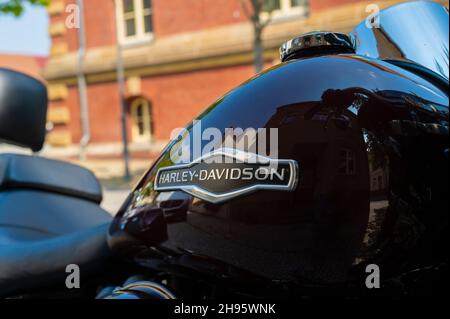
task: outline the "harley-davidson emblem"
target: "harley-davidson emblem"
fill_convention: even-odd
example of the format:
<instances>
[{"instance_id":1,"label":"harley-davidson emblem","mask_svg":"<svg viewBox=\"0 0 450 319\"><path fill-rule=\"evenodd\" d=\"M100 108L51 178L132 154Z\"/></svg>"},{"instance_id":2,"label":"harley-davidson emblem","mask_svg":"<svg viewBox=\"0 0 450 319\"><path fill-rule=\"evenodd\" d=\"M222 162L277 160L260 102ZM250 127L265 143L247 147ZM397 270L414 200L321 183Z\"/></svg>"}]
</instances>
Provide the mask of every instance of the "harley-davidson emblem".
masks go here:
<instances>
[{"instance_id":1,"label":"harley-davidson emblem","mask_svg":"<svg viewBox=\"0 0 450 319\"><path fill-rule=\"evenodd\" d=\"M221 149L203 156L189 164L170 166L159 169L155 182L155 190L160 191L182 190L192 195L212 203L218 203L259 190L293 191L297 187L298 173L298 163L294 160L276 160L255 154L232 149Z\"/></svg>"}]
</instances>

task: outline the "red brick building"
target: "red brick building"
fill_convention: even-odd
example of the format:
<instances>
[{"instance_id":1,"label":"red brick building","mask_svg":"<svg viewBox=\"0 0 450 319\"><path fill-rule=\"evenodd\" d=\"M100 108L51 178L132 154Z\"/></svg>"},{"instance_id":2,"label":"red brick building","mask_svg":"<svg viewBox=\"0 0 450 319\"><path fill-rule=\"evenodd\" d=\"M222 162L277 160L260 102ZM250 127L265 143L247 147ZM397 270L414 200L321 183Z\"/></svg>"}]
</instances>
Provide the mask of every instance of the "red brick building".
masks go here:
<instances>
[{"instance_id":1,"label":"red brick building","mask_svg":"<svg viewBox=\"0 0 450 319\"><path fill-rule=\"evenodd\" d=\"M42 70L45 66L47 58L43 56L37 56L14 54L0 54L0 68L6 68L10 69L27 74L40 80L43 81L41 74Z\"/></svg>"},{"instance_id":2,"label":"red brick building","mask_svg":"<svg viewBox=\"0 0 450 319\"><path fill-rule=\"evenodd\" d=\"M118 27L119 40L123 49L127 106L127 126L132 149L147 149L168 140L173 128L182 127L204 108L228 91L254 74L252 50L252 28L243 10L241 0L85 0L83 13L86 39L86 48L80 65L78 29L66 27L71 24L71 6L76 0L52 0L49 10L52 44L51 55L44 71L44 77L48 81L50 100L49 121L53 123L54 129L48 136L48 143L54 145L78 144L83 136L82 119L80 115L79 66L87 83L88 127L90 132L89 147L108 145L114 151L120 151L121 132L120 127L120 106L116 75L116 18ZM263 33L264 55L267 65L278 63L278 48L281 43L296 35L313 30L324 29L339 31L349 31L368 15L365 9L367 4L375 2L385 7L402 1L320 0L278 0L278 9L273 12L271 22Z\"/></svg>"}]
</instances>

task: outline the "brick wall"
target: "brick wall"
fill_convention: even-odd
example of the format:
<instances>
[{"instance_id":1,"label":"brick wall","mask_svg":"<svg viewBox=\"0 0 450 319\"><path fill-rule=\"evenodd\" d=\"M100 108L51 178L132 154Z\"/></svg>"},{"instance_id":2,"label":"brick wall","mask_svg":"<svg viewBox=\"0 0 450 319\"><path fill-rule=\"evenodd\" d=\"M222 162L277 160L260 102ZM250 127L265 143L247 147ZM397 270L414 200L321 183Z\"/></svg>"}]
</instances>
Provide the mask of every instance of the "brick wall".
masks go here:
<instances>
[{"instance_id":1,"label":"brick wall","mask_svg":"<svg viewBox=\"0 0 450 319\"><path fill-rule=\"evenodd\" d=\"M155 140L166 140L174 128L183 126L202 110L228 91L253 75L254 71L252 64L248 64L163 75L140 78L141 93L152 103L153 136ZM241 0L153 0L153 25L156 40L180 33L186 33L246 21L247 19L242 9ZM88 84L88 91L91 143L105 143L121 141L120 108L117 87L115 80L104 80ZM85 14L87 49L98 47L110 47L115 45L115 14L113 0L85 0ZM72 143L79 143L81 136L81 128L78 91L75 82L66 85L68 93L62 99L50 102L50 108L67 108L71 119L65 124L58 125L54 131L67 131L70 135ZM54 45L65 43L69 52L78 50L77 29L66 29L62 32L55 32L51 39ZM337 5L362 0L310 0L311 13ZM50 24L64 23L68 13L59 9L58 13L50 15ZM52 3L62 2L64 6L76 0L53 0ZM128 132L131 140L131 117L128 113Z\"/></svg>"},{"instance_id":2,"label":"brick wall","mask_svg":"<svg viewBox=\"0 0 450 319\"><path fill-rule=\"evenodd\" d=\"M70 116L70 120L67 124L67 128L71 134L73 143L78 143L82 135L81 131L81 127L80 123L81 123L80 117L79 96L78 90L76 86L69 86L69 93L67 98L64 104L69 110Z\"/></svg>"},{"instance_id":3,"label":"brick wall","mask_svg":"<svg viewBox=\"0 0 450 319\"><path fill-rule=\"evenodd\" d=\"M157 139L168 139L172 130L177 127L184 127L196 115L217 99L236 86L252 76L254 71L252 66L249 65L220 68L180 74L166 75L142 79L142 90L145 96L152 102L154 125L154 137Z\"/></svg>"},{"instance_id":4,"label":"brick wall","mask_svg":"<svg viewBox=\"0 0 450 319\"><path fill-rule=\"evenodd\" d=\"M85 10L86 40L88 48L103 46L110 46L115 45L116 34L115 23L115 17L114 0L85 0Z\"/></svg>"},{"instance_id":5,"label":"brick wall","mask_svg":"<svg viewBox=\"0 0 450 319\"><path fill-rule=\"evenodd\" d=\"M185 0L153 0L154 12L154 27L156 37L170 35L176 33L193 31L244 21L247 19L242 10L241 0Z\"/></svg>"},{"instance_id":6,"label":"brick wall","mask_svg":"<svg viewBox=\"0 0 450 319\"><path fill-rule=\"evenodd\" d=\"M153 135L156 140L167 140L170 136L172 130L178 127L183 127L210 104L230 90L250 77L253 73L253 67L249 65L238 66L178 74L142 78L142 95L148 99L152 105ZM103 82L88 85L89 113L91 128L91 143L104 143L121 141L120 116L120 108L116 82ZM67 101L71 116L71 120L67 128L71 131L73 143L77 143L81 137L78 97L78 92L75 86L69 88L69 94ZM131 140L130 114L127 114L128 134Z\"/></svg>"},{"instance_id":7,"label":"brick wall","mask_svg":"<svg viewBox=\"0 0 450 319\"><path fill-rule=\"evenodd\" d=\"M152 0L154 14L153 19L154 32L156 37L161 37L183 32L187 32L245 21L247 19L243 12L240 0L162 0ZM115 12L113 0L89 0L84 2L85 9L84 11L85 17L86 39L88 48L103 46L110 46L115 44L116 35L115 24ZM70 29L66 28L62 34L52 36L52 44L57 45L62 43L67 45L68 52L76 51L78 48L78 38L76 29ZM77 0L52 0L56 3L62 3L63 10L58 10L57 13L50 15L50 24L65 23L69 13L65 11L66 6L75 3Z\"/></svg>"},{"instance_id":8,"label":"brick wall","mask_svg":"<svg viewBox=\"0 0 450 319\"><path fill-rule=\"evenodd\" d=\"M310 0L310 8L311 12L315 12L320 10L327 9L334 7L334 6L348 4L350 3L361 2L361 0Z\"/></svg>"},{"instance_id":9,"label":"brick wall","mask_svg":"<svg viewBox=\"0 0 450 319\"><path fill-rule=\"evenodd\" d=\"M117 141L121 141L120 116L120 107L117 86L116 82L109 82L107 83L97 83L88 85L87 93L89 102L89 114L91 126L91 141L99 143Z\"/></svg>"},{"instance_id":10,"label":"brick wall","mask_svg":"<svg viewBox=\"0 0 450 319\"><path fill-rule=\"evenodd\" d=\"M78 40L77 29L73 29L67 28L65 23L69 13L66 13L66 9L68 5L75 4L77 0L53 0L50 7L49 12L49 20L50 30L52 26L58 25L62 26L58 29L62 31L55 34L51 34L52 44L52 48L59 44L63 44L67 46L67 52L78 50Z\"/></svg>"}]
</instances>

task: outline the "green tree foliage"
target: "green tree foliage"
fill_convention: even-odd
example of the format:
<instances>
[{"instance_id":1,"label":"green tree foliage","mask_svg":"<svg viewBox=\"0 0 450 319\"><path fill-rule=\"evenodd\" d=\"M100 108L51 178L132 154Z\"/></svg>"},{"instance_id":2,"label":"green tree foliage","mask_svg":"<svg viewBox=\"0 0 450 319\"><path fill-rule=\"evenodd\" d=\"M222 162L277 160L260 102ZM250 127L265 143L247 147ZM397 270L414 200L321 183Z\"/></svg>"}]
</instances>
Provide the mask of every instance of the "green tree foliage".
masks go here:
<instances>
[{"instance_id":1,"label":"green tree foliage","mask_svg":"<svg viewBox=\"0 0 450 319\"><path fill-rule=\"evenodd\" d=\"M50 0L0 0L0 14L11 14L17 17L21 15L22 14L24 10L24 6L28 3L29 4L35 5L46 6L49 4Z\"/></svg>"}]
</instances>

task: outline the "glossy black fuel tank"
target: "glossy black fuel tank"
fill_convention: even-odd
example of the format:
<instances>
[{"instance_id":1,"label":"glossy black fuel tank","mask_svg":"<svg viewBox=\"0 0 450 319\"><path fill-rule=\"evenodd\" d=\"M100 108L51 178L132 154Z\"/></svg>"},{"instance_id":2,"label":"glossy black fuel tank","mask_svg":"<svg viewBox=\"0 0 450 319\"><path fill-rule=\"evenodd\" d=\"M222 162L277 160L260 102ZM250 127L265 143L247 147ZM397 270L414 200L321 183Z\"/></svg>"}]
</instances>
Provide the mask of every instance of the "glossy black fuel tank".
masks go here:
<instances>
[{"instance_id":1,"label":"glossy black fuel tank","mask_svg":"<svg viewBox=\"0 0 450 319\"><path fill-rule=\"evenodd\" d=\"M196 119L201 121L201 131L213 126L223 131L227 128L278 128L278 158L293 159L299 163L300 179L294 192L260 191L219 204L213 204L179 191L159 192L154 190L155 175L160 168L174 164L168 155L180 147L183 138L171 142L161 156L143 178L118 214L110 232L116 232L122 222L133 216L134 208L143 206L160 207L165 212L169 239L161 244L166 248L203 255L272 280L308 281L324 284L345 282L365 273L361 265L375 261L383 271L392 273L413 267L425 260L438 259L448 243L441 241L448 226L448 96L425 80L390 64L354 55L332 55L306 58L280 64L241 85L212 104ZM199 123L187 127L191 132Z\"/></svg>"}]
</instances>

